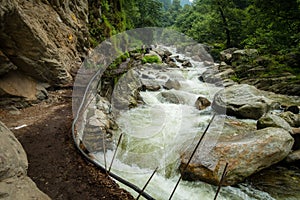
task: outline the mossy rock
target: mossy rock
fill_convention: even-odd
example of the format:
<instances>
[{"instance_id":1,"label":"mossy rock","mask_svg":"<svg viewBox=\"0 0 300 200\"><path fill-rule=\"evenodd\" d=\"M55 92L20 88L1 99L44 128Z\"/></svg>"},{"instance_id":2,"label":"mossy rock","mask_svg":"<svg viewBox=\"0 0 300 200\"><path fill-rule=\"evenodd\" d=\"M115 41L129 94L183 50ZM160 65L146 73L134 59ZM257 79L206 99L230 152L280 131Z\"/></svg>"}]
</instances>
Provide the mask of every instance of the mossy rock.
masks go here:
<instances>
[{"instance_id":1,"label":"mossy rock","mask_svg":"<svg viewBox=\"0 0 300 200\"><path fill-rule=\"evenodd\" d=\"M156 55L147 55L142 58L142 62L143 64L148 63L161 63L161 62L160 58Z\"/></svg>"}]
</instances>

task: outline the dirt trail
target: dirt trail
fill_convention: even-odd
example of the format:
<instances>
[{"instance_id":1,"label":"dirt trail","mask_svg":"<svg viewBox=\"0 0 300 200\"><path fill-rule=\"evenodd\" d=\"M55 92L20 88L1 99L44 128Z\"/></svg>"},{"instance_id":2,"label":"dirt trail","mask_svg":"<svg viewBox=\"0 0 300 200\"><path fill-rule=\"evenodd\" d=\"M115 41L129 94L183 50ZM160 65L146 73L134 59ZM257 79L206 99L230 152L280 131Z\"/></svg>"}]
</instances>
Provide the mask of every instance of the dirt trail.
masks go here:
<instances>
[{"instance_id":1,"label":"dirt trail","mask_svg":"<svg viewBox=\"0 0 300 200\"><path fill-rule=\"evenodd\" d=\"M9 111L4 109L0 109L0 120L8 126L12 130L23 146L27 154L29 163L28 175L32 178L39 188L53 199L64 200L68 199L77 200L109 199L110 200L131 200L135 199L129 193L122 189L111 179L97 169L92 165L86 162L75 149L72 138L70 129L72 121L71 100L71 90L52 92L48 101L40 103L31 107L15 111ZM22 125L28 125L19 129L14 128Z\"/></svg>"}]
</instances>

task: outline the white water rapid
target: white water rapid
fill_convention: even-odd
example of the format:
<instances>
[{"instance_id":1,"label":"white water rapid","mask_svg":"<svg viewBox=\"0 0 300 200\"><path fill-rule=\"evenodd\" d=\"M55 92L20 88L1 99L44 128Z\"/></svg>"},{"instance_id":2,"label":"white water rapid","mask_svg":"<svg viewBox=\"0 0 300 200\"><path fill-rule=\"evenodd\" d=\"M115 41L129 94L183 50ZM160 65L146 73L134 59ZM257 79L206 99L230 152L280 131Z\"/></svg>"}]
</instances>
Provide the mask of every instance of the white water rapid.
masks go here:
<instances>
[{"instance_id":1,"label":"white water rapid","mask_svg":"<svg viewBox=\"0 0 300 200\"><path fill-rule=\"evenodd\" d=\"M153 77L158 82L164 82L169 78L178 80L180 84L180 90L168 90L176 96L179 100L179 104L170 103L162 95L162 93L168 91L162 88L157 91L149 91L139 92L145 104L129 110L122 111L118 117L117 122L120 128L118 132L114 134L115 146L121 133L123 135L122 140L117 150L115 159L113 162L111 171L130 182L142 188L157 167L157 171L145 190L149 194L157 200L164 200L168 199L180 175L178 171L178 167L180 163L180 156L187 148L195 146L205 129L213 115L211 108L209 107L201 111L196 109L194 105L198 96L206 97L211 102L215 94L221 87L199 81L198 77L204 72L206 68L203 62L197 62L186 56L181 54L176 54L174 49L169 48L173 55L177 55L181 58L190 60L193 66L189 68L172 68L164 70L147 68L143 68L142 74ZM212 200L218 188L200 181L195 182L181 181L172 199L177 200ZM273 199L271 196L264 192L253 189L248 185L242 184L235 187L223 187L217 199L228 200ZM211 136L207 135L205 139L211 142L205 144L205 140L200 147L203 153L203 158L205 161L205 156L217 141L218 137L218 133L222 130L222 117L219 117L211 127L216 129L216 135ZM113 157L114 151L107 151L104 158L103 152L99 152L94 154L98 162L103 166L109 167ZM132 191L132 195L136 197L138 194L129 188L125 188L129 191Z\"/></svg>"}]
</instances>

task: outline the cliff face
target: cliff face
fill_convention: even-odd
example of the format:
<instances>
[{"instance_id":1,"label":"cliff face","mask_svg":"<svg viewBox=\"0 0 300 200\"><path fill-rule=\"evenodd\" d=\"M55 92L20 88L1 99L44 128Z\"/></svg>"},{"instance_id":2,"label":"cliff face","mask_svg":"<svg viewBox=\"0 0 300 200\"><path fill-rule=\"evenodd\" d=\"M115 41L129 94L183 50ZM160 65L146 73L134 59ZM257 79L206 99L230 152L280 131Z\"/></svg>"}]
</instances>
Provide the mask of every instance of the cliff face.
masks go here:
<instances>
[{"instance_id":1,"label":"cliff face","mask_svg":"<svg viewBox=\"0 0 300 200\"><path fill-rule=\"evenodd\" d=\"M86 50L89 46L87 25L88 21L88 0L75 0L71 1L67 0L33 0L29 1L21 0L1 0L0 7L0 96L11 96L34 100L46 96L45 91L45 87L50 86L63 86L72 84L72 74L81 63L81 59L84 55ZM29 87L34 95L29 98L23 95L20 88L20 84L6 84L9 82L29 83ZM22 87L28 88L24 84Z\"/></svg>"}]
</instances>

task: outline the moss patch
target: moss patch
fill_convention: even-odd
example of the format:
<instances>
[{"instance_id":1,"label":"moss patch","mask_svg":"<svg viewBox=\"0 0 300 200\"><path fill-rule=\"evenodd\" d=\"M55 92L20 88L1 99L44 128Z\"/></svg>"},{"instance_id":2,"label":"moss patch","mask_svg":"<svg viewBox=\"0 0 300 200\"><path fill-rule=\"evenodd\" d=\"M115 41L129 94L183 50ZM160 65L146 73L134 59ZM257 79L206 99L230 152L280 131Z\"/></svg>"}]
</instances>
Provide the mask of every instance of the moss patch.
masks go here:
<instances>
[{"instance_id":1,"label":"moss patch","mask_svg":"<svg viewBox=\"0 0 300 200\"><path fill-rule=\"evenodd\" d=\"M155 55L148 55L146 56L145 56L142 58L142 62L143 64L148 63L161 63L161 61L159 57Z\"/></svg>"}]
</instances>

